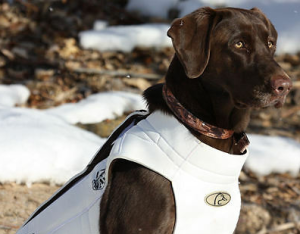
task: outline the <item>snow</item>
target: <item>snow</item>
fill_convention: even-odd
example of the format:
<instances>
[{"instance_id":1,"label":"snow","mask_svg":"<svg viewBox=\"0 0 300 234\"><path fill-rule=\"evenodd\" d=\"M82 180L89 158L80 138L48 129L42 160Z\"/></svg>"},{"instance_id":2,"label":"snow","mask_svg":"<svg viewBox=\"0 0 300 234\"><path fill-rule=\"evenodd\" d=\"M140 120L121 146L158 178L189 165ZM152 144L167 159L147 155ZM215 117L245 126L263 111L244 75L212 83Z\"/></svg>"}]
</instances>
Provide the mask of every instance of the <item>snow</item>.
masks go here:
<instances>
[{"instance_id":1,"label":"snow","mask_svg":"<svg viewBox=\"0 0 300 234\"><path fill-rule=\"evenodd\" d=\"M53 116L34 109L0 107L0 143L1 153L0 157L1 161L0 168L0 183L10 182L25 183L29 185L34 182L48 182L56 184L63 184L77 173L84 169L92 157L103 143L103 139L89 132L80 129L67 123L58 117Z\"/></svg>"},{"instance_id":2,"label":"snow","mask_svg":"<svg viewBox=\"0 0 300 234\"><path fill-rule=\"evenodd\" d=\"M167 18L170 9L178 9L180 18L181 17L201 7L208 6L212 7L221 6L226 6L250 9L254 7L260 8L274 24L279 34L277 49L277 54L286 53L297 53L300 49L300 43L298 43L300 36L300 0L268 0L264 1L256 0L242 0L238 1L232 0L187 0L183 1L177 0L129 0L127 7L127 11L137 12L143 15L154 17ZM96 21L93 30L86 31L79 33L80 43L83 48L90 49L95 49L101 51L115 51L130 52L136 47L146 47L155 48L168 47L172 46L171 41L167 36L167 31L170 25L166 24L151 24L124 26L115 26L107 27L107 23L102 21Z\"/></svg>"},{"instance_id":3,"label":"snow","mask_svg":"<svg viewBox=\"0 0 300 234\"><path fill-rule=\"evenodd\" d=\"M179 17L182 17L186 15L199 8L207 6L206 4L197 0L188 0L190 1L179 2L178 9L180 9Z\"/></svg>"},{"instance_id":4,"label":"snow","mask_svg":"<svg viewBox=\"0 0 300 234\"><path fill-rule=\"evenodd\" d=\"M0 106L7 106L12 107L16 105L20 105L25 104L30 95L30 91L29 90L26 86L20 85L0 85Z\"/></svg>"},{"instance_id":5,"label":"snow","mask_svg":"<svg viewBox=\"0 0 300 234\"><path fill-rule=\"evenodd\" d=\"M138 109L145 109L145 103L140 95L123 92L109 92L91 95L86 99L74 104L67 104L54 108L46 110L38 110L26 108L16 108L11 106L20 103L18 98L12 99L8 106L0 105L0 146L1 150L0 157L0 183L10 182L25 183L28 185L35 182L49 182L53 184L63 184L73 176L83 170L88 163L105 141L105 140L92 133L71 125L78 122L85 123L99 122L105 119L111 119L128 112ZM2 85L0 91L0 97L10 96L14 97L19 95L22 96L22 103L26 102L25 96L20 95L27 90L22 86L15 86L18 88Z\"/></svg>"},{"instance_id":6,"label":"snow","mask_svg":"<svg viewBox=\"0 0 300 234\"><path fill-rule=\"evenodd\" d=\"M93 29L98 31L101 30L105 29L108 25L108 22L103 20L96 20L93 25Z\"/></svg>"},{"instance_id":7,"label":"snow","mask_svg":"<svg viewBox=\"0 0 300 234\"><path fill-rule=\"evenodd\" d=\"M129 11L134 11L138 12L143 15L155 17L167 18L168 16L168 12L170 9L175 7L178 2L178 0L150 0L152 1L146 0L130 0L125 8Z\"/></svg>"},{"instance_id":8,"label":"snow","mask_svg":"<svg viewBox=\"0 0 300 234\"><path fill-rule=\"evenodd\" d=\"M249 149L250 154L246 162L245 167L249 169L258 175L267 175L273 173L283 173L288 172L295 176L299 173L300 165L300 143L290 138L284 137L274 136L248 135L249 139L251 143Z\"/></svg>"},{"instance_id":9,"label":"snow","mask_svg":"<svg viewBox=\"0 0 300 234\"><path fill-rule=\"evenodd\" d=\"M88 49L95 49L101 51L117 51L128 52L132 51L136 47L151 47L158 48L169 47L172 45L170 39L165 35L170 25L166 24L146 24L140 25L118 26L113 26L98 30L99 26L97 24L93 27L98 29L94 30L84 31L79 34L80 44L83 48Z\"/></svg>"},{"instance_id":10,"label":"snow","mask_svg":"<svg viewBox=\"0 0 300 234\"><path fill-rule=\"evenodd\" d=\"M106 119L113 119L125 113L131 112L135 110L145 109L145 103L141 95L118 91L113 92L108 92L95 94L91 95L86 99L82 100L77 103L72 103L64 104L58 107L46 110L47 113L58 116L71 124L82 123L84 124L101 122Z\"/></svg>"}]
</instances>

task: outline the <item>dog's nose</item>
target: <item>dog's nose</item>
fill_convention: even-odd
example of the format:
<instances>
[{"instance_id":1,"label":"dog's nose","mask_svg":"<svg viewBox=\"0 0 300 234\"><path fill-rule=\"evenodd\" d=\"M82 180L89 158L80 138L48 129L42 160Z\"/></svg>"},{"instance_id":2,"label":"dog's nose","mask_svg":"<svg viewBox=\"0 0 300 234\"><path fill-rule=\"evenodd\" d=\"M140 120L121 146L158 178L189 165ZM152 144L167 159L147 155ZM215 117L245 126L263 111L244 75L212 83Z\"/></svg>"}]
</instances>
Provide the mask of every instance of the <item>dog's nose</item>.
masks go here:
<instances>
[{"instance_id":1,"label":"dog's nose","mask_svg":"<svg viewBox=\"0 0 300 234\"><path fill-rule=\"evenodd\" d=\"M292 86L292 82L290 78L283 76L279 75L281 76L276 76L272 78L271 83L272 88L275 95L280 96L287 95L290 90L291 90Z\"/></svg>"}]
</instances>

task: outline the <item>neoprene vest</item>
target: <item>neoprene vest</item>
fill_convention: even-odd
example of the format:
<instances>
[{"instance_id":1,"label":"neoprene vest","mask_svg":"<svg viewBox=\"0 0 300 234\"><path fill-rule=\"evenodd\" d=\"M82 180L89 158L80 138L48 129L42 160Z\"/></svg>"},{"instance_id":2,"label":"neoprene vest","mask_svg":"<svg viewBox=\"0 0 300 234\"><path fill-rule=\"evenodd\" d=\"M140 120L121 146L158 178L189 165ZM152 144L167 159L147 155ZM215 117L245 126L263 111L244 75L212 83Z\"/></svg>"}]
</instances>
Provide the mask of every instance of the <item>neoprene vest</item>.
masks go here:
<instances>
[{"instance_id":1,"label":"neoprene vest","mask_svg":"<svg viewBox=\"0 0 300 234\"><path fill-rule=\"evenodd\" d=\"M136 124L133 120L118 134L108 157L90 168L88 173L84 172L75 177L80 179L66 190L54 199L50 199L51 203L37 210L16 234L48 234L52 233L59 234L91 234L98 233L99 211L101 198L106 185L108 168L113 160L120 158L135 162L149 168L171 181L176 203L176 221L174 234L233 234L237 223L241 206L241 201L238 183L238 177L249 152L242 155L231 155L215 149L203 143L196 138L174 117L156 111ZM146 113L138 115L146 116Z\"/></svg>"}]
</instances>

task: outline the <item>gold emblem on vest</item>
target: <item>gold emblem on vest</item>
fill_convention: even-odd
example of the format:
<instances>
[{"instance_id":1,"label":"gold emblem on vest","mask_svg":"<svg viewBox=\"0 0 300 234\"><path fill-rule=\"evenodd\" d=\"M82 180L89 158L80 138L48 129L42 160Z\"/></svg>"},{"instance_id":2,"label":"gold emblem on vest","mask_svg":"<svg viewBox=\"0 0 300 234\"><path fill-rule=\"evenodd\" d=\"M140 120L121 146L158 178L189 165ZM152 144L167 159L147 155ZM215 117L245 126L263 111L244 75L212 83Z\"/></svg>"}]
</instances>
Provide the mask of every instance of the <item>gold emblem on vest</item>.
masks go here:
<instances>
[{"instance_id":1,"label":"gold emblem on vest","mask_svg":"<svg viewBox=\"0 0 300 234\"><path fill-rule=\"evenodd\" d=\"M225 192L216 192L211 194L210 194L205 197L205 201L208 205L216 207L221 207L226 205L230 202L231 198L230 194L229 194Z\"/></svg>"}]
</instances>

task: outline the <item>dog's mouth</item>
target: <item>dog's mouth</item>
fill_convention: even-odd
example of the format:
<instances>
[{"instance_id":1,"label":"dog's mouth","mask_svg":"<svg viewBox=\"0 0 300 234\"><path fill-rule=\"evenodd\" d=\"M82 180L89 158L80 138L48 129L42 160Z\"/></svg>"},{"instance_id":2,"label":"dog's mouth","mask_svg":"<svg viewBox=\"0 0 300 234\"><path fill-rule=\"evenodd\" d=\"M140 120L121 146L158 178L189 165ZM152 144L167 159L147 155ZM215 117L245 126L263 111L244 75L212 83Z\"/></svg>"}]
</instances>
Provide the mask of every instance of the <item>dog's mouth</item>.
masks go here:
<instances>
[{"instance_id":1,"label":"dog's mouth","mask_svg":"<svg viewBox=\"0 0 300 234\"><path fill-rule=\"evenodd\" d=\"M273 106L276 108L281 108L284 104L286 99L286 95L280 97L276 97L272 96L261 98L263 97L257 98L250 99L252 100L248 102L244 102L239 100L235 100L234 103L235 107L239 109L246 109L250 108L257 109L265 108Z\"/></svg>"},{"instance_id":2,"label":"dog's mouth","mask_svg":"<svg viewBox=\"0 0 300 234\"><path fill-rule=\"evenodd\" d=\"M286 96L281 97L280 99L276 100L275 105L274 103L275 108L280 108L284 105L286 98Z\"/></svg>"}]
</instances>

